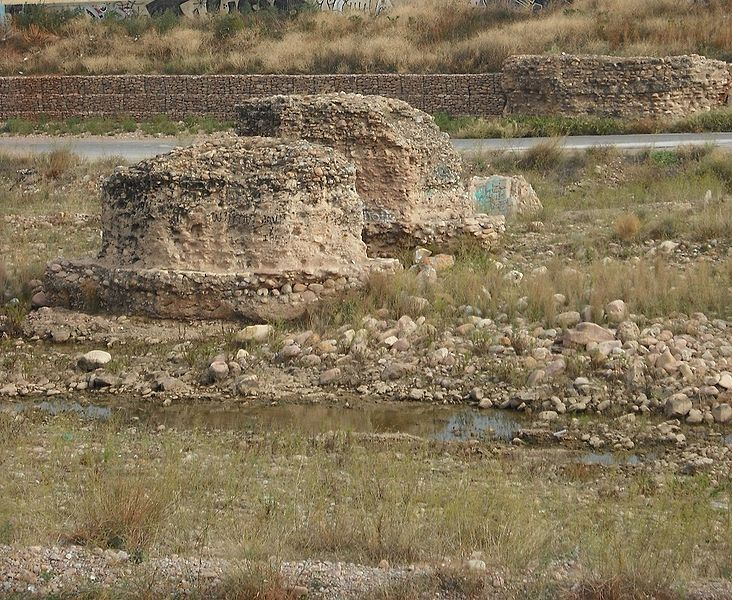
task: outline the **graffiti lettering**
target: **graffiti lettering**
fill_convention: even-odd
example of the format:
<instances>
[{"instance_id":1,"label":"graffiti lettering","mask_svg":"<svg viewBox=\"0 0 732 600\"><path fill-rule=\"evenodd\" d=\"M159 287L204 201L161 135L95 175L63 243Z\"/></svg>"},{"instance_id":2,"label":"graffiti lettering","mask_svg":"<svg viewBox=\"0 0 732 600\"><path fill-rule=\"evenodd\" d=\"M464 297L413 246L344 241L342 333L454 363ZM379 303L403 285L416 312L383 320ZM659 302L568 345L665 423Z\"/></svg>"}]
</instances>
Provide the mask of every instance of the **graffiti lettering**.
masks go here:
<instances>
[{"instance_id":1,"label":"graffiti lettering","mask_svg":"<svg viewBox=\"0 0 732 600\"><path fill-rule=\"evenodd\" d=\"M218 212L207 216L205 220L213 224L221 224L225 223L229 226L236 227L246 227L273 226L282 222L282 215L276 214L249 214ZM169 217L169 222L172 227L177 229L186 219L187 215L184 213L174 213ZM200 222L197 218L196 222Z\"/></svg>"},{"instance_id":2,"label":"graffiti lettering","mask_svg":"<svg viewBox=\"0 0 732 600\"><path fill-rule=\"evenodd\" d=\"M387 223L394 222L395 218L393 214L389 211L385 209L373 209L363 208L363 215L364 221L368 222L377 223Z\"/></svg>"},{"instance_id":3,"label":"graffiti lettering","mask_svg":"<svg viewBox=\"0 0 732 600\"><path fill-rule=\"evenodd\" d=\"M475 187L473 191L473 199L480 211L489 214L506 214L510 200L510 179L499 176L491 176L483 183Z\"/></svg>"},{"instance_id":4,"label":"graffiti lettering","mask_svg":"<svg viewBox=\"0 0 732 600\"><path fill-rule=\"evenodd\" d=\"M311 0L320 10L329 11L336 11L341 12L345 10L356 10L376 15L380 14L385 10L392 7L392 0Z\"/></svg>"}]
</instances>

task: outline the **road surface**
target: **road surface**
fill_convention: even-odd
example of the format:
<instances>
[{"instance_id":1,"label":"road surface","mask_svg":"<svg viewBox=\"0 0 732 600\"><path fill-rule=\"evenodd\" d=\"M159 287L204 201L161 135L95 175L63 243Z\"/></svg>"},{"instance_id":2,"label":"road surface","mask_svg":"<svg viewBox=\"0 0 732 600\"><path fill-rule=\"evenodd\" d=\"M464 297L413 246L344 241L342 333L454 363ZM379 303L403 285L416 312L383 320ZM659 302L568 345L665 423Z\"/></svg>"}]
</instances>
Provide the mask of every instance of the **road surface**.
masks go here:
<instances>
[{"instance_id":1,"label":"road surface","mask_svg":"<svg viewBox=\"0 0 732 600\"><path fill-rule=\"evenodd\" d=\"M168 152L174 148L189 143L192 138L179 137L133 138L97 136L77 137L22 136L0 136L0 153L19 154L45 153L58 148L66 148L85 158L95 160L118 156L125 161L135 161ZM689 134L650 134L591 136L573 136L562 138L558 141L563 148L580 150L596 146L612 146L621 150L630 151L646 148L664 149L687 145L699 145L712 144L732 151L732 132L723 133ZM494 151L499 150L524 151L541 142L545 142L547 138L520 138L516 139L452 139L456 148L462 152Z\"/></svg>"}]
</instances>

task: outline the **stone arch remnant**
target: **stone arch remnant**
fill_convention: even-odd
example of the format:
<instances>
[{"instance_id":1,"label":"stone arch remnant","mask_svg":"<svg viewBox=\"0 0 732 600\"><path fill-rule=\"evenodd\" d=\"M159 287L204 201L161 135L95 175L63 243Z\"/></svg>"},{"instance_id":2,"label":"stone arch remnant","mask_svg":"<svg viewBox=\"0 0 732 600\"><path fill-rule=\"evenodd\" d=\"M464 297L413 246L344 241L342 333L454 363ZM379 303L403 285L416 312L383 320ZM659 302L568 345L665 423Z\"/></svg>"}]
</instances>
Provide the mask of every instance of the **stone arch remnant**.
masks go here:
<instances>
[{"instance_id":1,"label":"stone arch remnant","mask_svg":"<svg viewBox=\"0 0 732 600\"><path fill-rule=\"evenodd\" d=\"M45 291L52 304L84 309L91 305L111 311L171 318L221 318L240 317L257 321L300 317L312 301L361 285L372 271L397 269L397 260L368 258L362 238L362 202L355 188L355 166L331 149L305 141L287 142L268 138L249 139L235 138L198 144L119 170L104 183L102 198L102 250L95 259L53 261L46 270Z\"/></svg>"},{"instance_id":2,"label":"stone arch remnant","mask_svg":"<svg viewBox=\"0 0 732 600\"><path fill-rule=\"evenodd\" d=\"M371 255L392 256L400 249L427 245L447 250L456 242L471 238L488 248L495 243L504 229L504 216L480 214L462 182L462 159L450 142L449 137L436 126L432 117L400 100L372 95L333 93L317 95L284 95L247 99L238 106L238 134L244 136L273 136L294 140L306 140L333 148L356 165L356 188L364 203L364 223L363 238Z\"/></svg>"}]
</instances>

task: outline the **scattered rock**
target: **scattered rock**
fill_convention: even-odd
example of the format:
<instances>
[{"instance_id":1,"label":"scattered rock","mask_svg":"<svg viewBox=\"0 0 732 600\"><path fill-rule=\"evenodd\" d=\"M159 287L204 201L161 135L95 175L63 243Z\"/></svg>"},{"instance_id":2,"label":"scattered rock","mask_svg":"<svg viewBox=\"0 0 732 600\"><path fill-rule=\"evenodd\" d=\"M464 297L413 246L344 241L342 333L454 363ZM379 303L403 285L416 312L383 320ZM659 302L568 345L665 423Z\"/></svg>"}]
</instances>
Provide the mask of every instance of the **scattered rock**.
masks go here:
<instances>
[{"instance_id":1,"label":"scattered rock","mask_svg":"<svg viewBox=\"0 0 732 600\"><path fill-rule=\"evenodd\" d=\"M93 350L88 352L79 358L77 362L77 366L84 371L92 371L107 365L112 359L111 354L105 351L99 350Z\"/></svg>"},{"instance_id":2,"label":"scattered rock","mask_svg":"<svg viewBox=\"0 0 732 600\"><path fill-rule=\"evenodd\" d=\"M685 417L692 409L692 402L684 393L677 393L667 398L664 405L664 412L667 418L678 418Z\"/></svg>"},{"instance_id":3,"label":"scattered rock","mask_svg":"<svg viewBox=\"0 0 732 600\"><path fill-rule=\"evenodd\" d=\"M212 362L208 369L207 373L209 381L213 383L221 382L226 379L229 375L230 370L227 362L221 360L219 361Z\"/></svg>"},{"instance_id":4,"label":"scattered rock","mask_svg":"<svg viewBox=\"0 0 732 600\"><path fill-rule=\"evenodd\" d=\"M341 374L341 369L337 367L325 371L320 375L319 382L320 385L329 385L336 382L340 378Z\"/></svg>"},{"instance_id":5,"label":"scattered rock","mask_svg":"<svg viewBox=\"0 0 732 600\"><path fill-rule=\"evenodd\" d=\"M260 324L246 327L235 334L235 341L239 343L256 342L264 342L272 335L273 327L267 324Z\"/></svg>"},{"instance_id":6,"label":"scattered rock","mask_svg":"<svg viewBox=\"0 0 732 600\"><path fill-rule=\"evenodd\" d=\"M610 341L615 339L615 334L611 331L596 324L591 322L581 322L574 329L570 329L565 332L563 340L565 346L570 346L574 345L581 346L586 346L591 343L597 343L605 341Z\"/></svg>"},{"instance_id":7,"label":"scattered rock","mask_svg":"<svg viewBox=\"0 0 732 600\"><path fill-rule=\"evenodd\" d=\"M711 413L713 418L715 422L720 423L726 423L732 421L732 405L725 403L724 404L720 404L711 409Z\"/></svg>"}]
</instances>

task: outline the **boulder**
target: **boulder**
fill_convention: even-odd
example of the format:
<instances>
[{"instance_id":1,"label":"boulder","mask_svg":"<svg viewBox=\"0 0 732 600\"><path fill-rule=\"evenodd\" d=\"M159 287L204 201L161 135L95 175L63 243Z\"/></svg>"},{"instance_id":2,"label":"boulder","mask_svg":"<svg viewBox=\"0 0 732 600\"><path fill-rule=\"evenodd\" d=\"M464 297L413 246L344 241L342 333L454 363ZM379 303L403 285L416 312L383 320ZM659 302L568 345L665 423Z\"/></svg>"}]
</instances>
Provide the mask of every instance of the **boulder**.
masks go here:
<instances>
[{"instance_id":1,"label":"boulder","mask_svg":"<svg viewBox=\"0 0 732 600\"><path fill-rule=\"evenodd\" d=\"M711 410L712 418L713 416L715 422L720 423L726 423L732 421L732 407L729 403L724 403L718 405Z\"/></svg>"},{"instance_id":2,"label":"boulder","mask_svg":"<svg viewBox=\"0 0 732 600\"><path fill-rule=\"evenodd\" d=\"M493 175L488 177L472 177L469 186L469 194L476 207L477 212L493 215L503 215L508 217L536 215L544 208L533 188L523 176L511 176Z\"/></svg>"},{"instance_id":3,"label":"boulder","mask_svg":"<svg viewBox=\"0 0 732 600\"><path fill-rule=\"evenodd\" d=\"M555 321L558 326L564 328L570 328L575 326L580 323L581 319L581 314L577 311L567 311L559 314L555 317Z\"/></svg>"},{"instance_id":4,"label":"boulder","mask_svg":"<svg viewBox=\"0 0 732 600\"><path fill-rule=\"evenodd\" d=\"M727 390L732 389L732 373L725 371L720 374L719 380L717 384L718 386Z\"/></svg>"},{"instance_id":5,"label":"boulder","mask_svg":"<svg viewBox=\"0 0 732 600\"><path fill-rule=\"evenodd\" d=\"M335 383L339 379L341 375L341 370L337 367L324 371L319 378L319 385L327 385Z\"/></svg>"},{"instance_id":6,"label":"boulder","mask_svg":"<svg viewBox=\"0 0 732 600\"><path fill-rule=\"evenodd\" d=\"M32 296L31 300L31 304L32 308L36 309L44 307L49 306L49 302L45 292L41 290L41 291L37 292Z\"/></svg>"},{"instance_id":7,"label":"boulder","mask_svg":"<svg viewBox=\"0 0 732 600\"><path fill-rule=\"evenodd\" d=\"M677 393L667 398L664 405L664 412L667 418L682 418L689 414L692 409L692 402L684 393Z\"/></svg>"},{"instance_id":8,"label":"boulder","mask_svg":"<svg viewBox=\"0 0 732 600\"><path fill-rule=\"evenodd\" d=\"M619 299L609 302L605 307L605 313L609 322L616 325L626 320L628 312L625 302Z\"/></svg>"},{"instance_id":9,"label":"boulder","mask_svg":"<svg viewBox=\"0 0 732 600\"><path fill-rule=\"evenodd\" d=\"M92 350L80 357L77 362L77 366L84 371L93 371L104 366L110 362L111 362L112 358L111 354L105 351L99 350Z\"/></svg>"},{"instance_id":10,"label":"boulder","mask_svg":"<svg viewBox=\"0 0 732 600\"><path fill-rule=\"evenodd\" d=\"M222 381L228 377L230 372L228 364L222 360L218 360L213 362L212 362L208 369L207 374L209 381L213 383Z\"/></svg>"},{"instance_id":11,"label":"boulder","mask_svg":"<svg viewBox=\"0 0 732 600\"><path fill-rule=\"evenodd\" d=\"M258 342L266 341L273 332L273 327L268 324L260 324L246 327L235 334L235 341L239 343Z\"/></svg>"}]
</instances>

